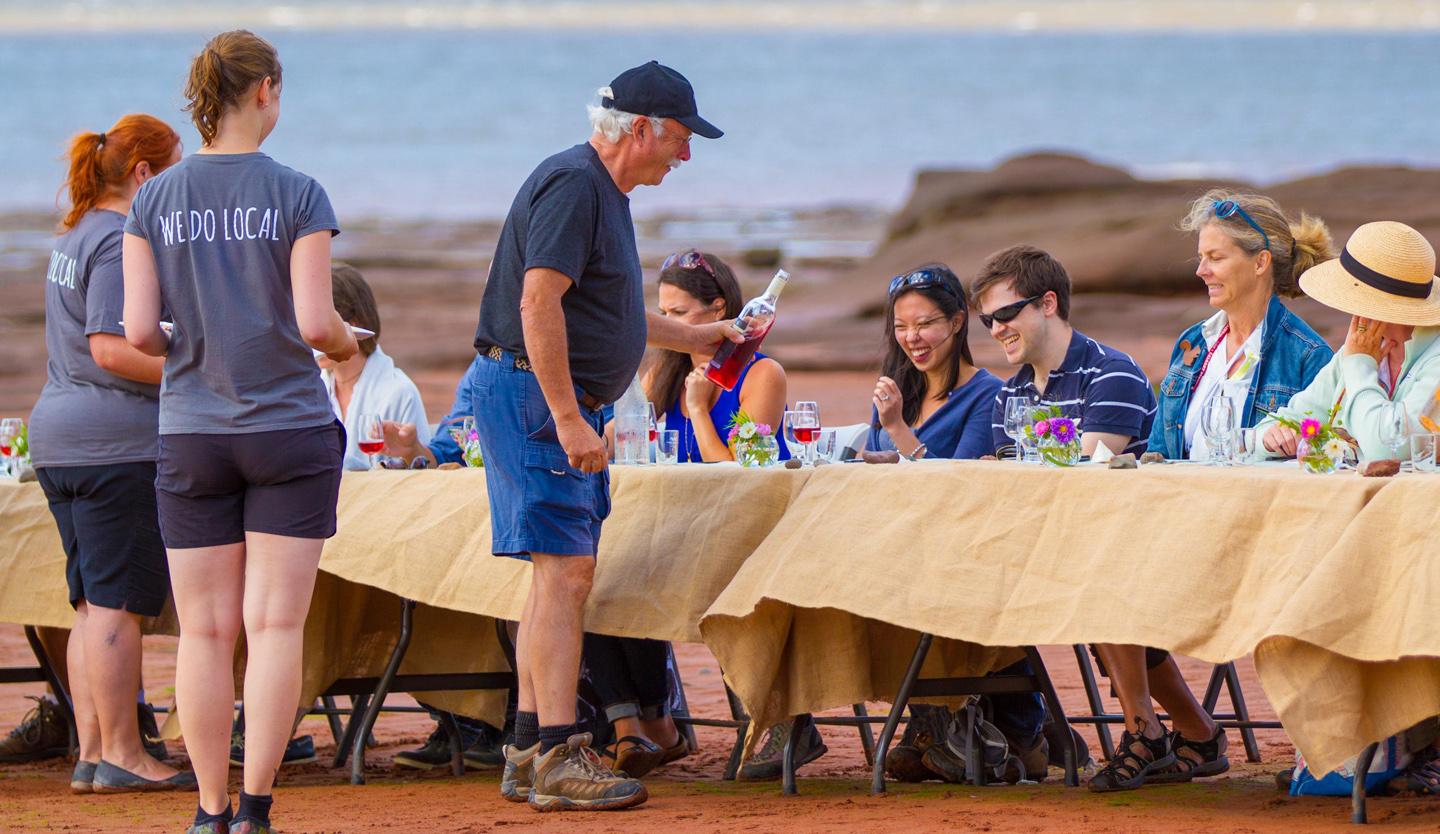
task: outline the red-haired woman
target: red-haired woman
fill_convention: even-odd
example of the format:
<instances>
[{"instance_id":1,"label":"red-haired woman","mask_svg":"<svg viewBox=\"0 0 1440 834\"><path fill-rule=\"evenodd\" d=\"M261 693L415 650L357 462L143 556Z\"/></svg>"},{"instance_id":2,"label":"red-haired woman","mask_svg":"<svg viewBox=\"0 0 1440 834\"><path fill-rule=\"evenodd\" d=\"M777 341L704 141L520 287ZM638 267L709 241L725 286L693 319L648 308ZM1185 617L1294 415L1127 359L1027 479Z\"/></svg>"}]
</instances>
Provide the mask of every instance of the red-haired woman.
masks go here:
<instances>
[{"instance_id":1,"label":"red-haired woman","mask_svg":"<svg viewBox=\"0 0 1440 834\"><path fill-rule=\"evenodd\" d=\"M165 122L148 115L127 115L103 133L83 132L71 141L66 187L71 201L45 275L48 380L31 415L31 454L66 551L69 598L77 613L66 655L79 739L79 755L70 784L75 792L194 788L194 775L178 772L146 754L142 744L135 705L141 670L140 617L160 615L170 587L158 525L155 492L159 382L163 360L140 353L125 341L123 325L122 227L139 186L181 158L180 138Z\"/></svg>"}]
</instances>

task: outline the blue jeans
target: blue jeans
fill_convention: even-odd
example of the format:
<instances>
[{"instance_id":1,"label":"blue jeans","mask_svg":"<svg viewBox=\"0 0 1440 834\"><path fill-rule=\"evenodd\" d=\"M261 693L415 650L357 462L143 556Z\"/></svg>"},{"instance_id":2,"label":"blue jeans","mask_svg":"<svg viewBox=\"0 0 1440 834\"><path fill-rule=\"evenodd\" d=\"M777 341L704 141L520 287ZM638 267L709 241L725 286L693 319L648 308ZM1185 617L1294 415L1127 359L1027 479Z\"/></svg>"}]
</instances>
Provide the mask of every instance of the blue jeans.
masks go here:
<instances>
[{"instance_id":1,"label":"blue jeans","mask_svg":"<svg viewBox=\"0 0 1440 834\"><path fill-rule=\"evenodd\" d=\"M993 712L993 722L1008 738L1028 748L1041 733L1047 714L1043 697L1038 693L1007 693L989 696ZM1000 675L1034 674L1034 670L1027 658L994 673Z\"/></svg>"},{"instance_id":2,"label":"blue jeans","mask_svg":"<svg viewBox=\"0 0 1440 834\"><path fill-rule=\"evenodd\" d=\"M531 553L559 555L594 556L598 550L602 521L610 514L609 470L590 475L572 467L557 437L555 423L534 374L514 368L512 357L506 353L499 361L481 357L472 385L477 431L484 459L492 527L492 552L496 555L528 560ZM603 433L603 413L580 406L581 414L598 433Z\"/></svg>"}]
</instances>

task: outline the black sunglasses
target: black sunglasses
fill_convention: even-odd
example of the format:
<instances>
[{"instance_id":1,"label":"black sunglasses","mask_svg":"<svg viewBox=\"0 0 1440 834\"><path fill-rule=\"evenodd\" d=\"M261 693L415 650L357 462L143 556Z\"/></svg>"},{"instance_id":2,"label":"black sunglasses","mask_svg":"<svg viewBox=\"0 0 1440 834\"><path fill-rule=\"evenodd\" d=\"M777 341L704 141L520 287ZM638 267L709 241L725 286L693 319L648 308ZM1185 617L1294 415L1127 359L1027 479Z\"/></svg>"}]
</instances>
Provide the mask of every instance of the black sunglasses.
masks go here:
<instances>
[{"instance_id":1,"label":"black sunglasses","mask_svg":"<svg viewBox=\"0 0 1440 834\"><path fill-rule=\"evenodd\" d=\"M937 287L948 293L958 301L962 310L966 308L964 299L941 273L930 269L919 269L906 274L895 276L889 284L888 295L892 298L896 296L899 291L906 289L920 289L930 287Z\"/></svg>"},{"instance_id":2,"label":"black sunglasses","mask_svg":"<svg viewBox=\"0 0 1440 834\"><path fill-rule=\"evenodd\" d=\"M1006 323L1015 319L1023 310L1028 305L1043 298L1043 293L1000 307L990 314L982 313L978 314L978 318L983 326L987 329L992 328L994 322Z\"/></svg>"}]
</instances>

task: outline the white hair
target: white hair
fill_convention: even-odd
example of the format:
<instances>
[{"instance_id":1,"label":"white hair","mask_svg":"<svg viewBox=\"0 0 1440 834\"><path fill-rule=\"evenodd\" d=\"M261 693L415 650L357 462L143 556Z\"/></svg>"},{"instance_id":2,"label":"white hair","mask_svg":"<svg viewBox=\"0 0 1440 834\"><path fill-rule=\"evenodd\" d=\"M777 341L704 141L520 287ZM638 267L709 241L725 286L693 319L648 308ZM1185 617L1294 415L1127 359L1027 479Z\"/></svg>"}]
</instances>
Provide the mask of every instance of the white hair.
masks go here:
<instances>
[{"instance_id":1,"label":"white hair","mask_svg":"<svg viewBox=\"0 0 1440 834\"><path fill-rule=\"evenodd\" d=\"M617 143L623 134L633 134L635 119L647 118L656 137L664 136L664 127L663 120L654 116L646 117L593 103L586 108L593 131L600 134L610 143ZM608 86L597 89L597 93L600 99L613 99L613 91Z\"/></svg>"}]
</instances>

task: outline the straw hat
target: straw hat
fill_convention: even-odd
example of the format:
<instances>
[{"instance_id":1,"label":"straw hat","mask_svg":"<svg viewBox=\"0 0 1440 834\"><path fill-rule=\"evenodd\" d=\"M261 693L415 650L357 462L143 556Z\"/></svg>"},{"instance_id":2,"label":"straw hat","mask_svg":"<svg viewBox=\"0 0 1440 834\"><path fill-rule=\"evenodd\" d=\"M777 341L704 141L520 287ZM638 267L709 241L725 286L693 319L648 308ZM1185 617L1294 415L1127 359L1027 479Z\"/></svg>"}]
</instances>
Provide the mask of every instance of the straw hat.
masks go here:
<instances>
[{"instance_id":1,"label":"straw hat","mask_svg":"<svg viewBox=\"0 0 1440 834\"><path fill-rule=\"evenodd\" d=\"M1325 305L1350 314L1397 324L1420 325L1440 325L1440 280L1435 277L1436 258L1434 249L1419 232L1399 222L1379 221L1362 225L1352 234L1340 256L1306 270L1299 280L1300 287L1308 295Z\"/></svg>"}]
</instances>

